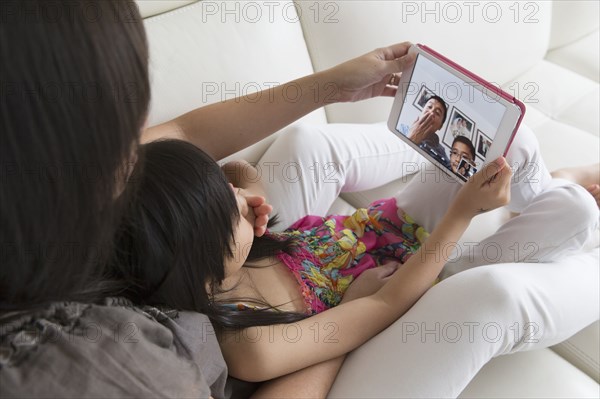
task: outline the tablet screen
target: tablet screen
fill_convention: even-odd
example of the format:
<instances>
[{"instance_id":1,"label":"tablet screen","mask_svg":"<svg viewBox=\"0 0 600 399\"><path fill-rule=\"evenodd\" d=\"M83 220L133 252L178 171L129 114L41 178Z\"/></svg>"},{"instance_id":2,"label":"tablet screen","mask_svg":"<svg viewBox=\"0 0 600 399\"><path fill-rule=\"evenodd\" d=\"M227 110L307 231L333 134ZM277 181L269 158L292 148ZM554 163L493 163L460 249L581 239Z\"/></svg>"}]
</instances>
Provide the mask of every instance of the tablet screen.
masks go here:
<instances>
[{"instance_id":1,"label":"tablet screen","mask_svg":"<svg viewBox=\"0 0 600 399\"><path fill-rule=\"evenodd\" d=\"M474 173L482 165L498 131L506 110L505 106L497 101L494 93L479 90L470 83L461 79L422 55L418 54L396 127L397 132L406 136L428 154L448 169L465 180Z\"/></svg>"}]
</instances>

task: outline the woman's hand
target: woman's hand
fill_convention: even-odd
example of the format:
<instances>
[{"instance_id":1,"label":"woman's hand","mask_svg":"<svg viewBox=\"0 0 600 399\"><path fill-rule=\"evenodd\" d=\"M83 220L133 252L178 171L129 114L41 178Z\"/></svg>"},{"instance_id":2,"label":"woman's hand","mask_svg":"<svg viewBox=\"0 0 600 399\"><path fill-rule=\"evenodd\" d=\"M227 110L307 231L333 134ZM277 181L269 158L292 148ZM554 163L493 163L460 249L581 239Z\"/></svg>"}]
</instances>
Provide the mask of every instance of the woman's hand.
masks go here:
<instances>
[{"instance_id":1,"label":"woman's hand","mask_svg":"<svg viewBox=\"0 0 600 399\"><path fill-rule=\"evenodd\" d=\"M394 262L390 262L383 265L365 271L351 283L349 287L345 293L341 303L344 303L356 299L372 295L380 289L391 277L401 264Z\"/></svg>"},{"instance_id":2,"label":"woman's hand","mask_svg":"<svg viewBox=\"0 0 600 399\"><path fill-rule=\"evenodd\" d=\"M406 42L378 49L357 58L348 61L323 72L328 75L326 80L335 86L336 91L335 102L353 102L378 96L395 96L400 73L406 65L412 61L414 56L408 54L411 43Z\"/></svg>"},{"instance_id":3,"label":"woman's hand","mask_svg":"<svg viewBox=\"0 0 600 399\"><path fill-rule=\"evenodd\" d=\"M469 218L505 205L510 201L510 186L512 174L511 168L502 156L487 165L480 171L471 177L467 183L460 189L449 211L455 214Z\"/></svg>"}]
</instances>

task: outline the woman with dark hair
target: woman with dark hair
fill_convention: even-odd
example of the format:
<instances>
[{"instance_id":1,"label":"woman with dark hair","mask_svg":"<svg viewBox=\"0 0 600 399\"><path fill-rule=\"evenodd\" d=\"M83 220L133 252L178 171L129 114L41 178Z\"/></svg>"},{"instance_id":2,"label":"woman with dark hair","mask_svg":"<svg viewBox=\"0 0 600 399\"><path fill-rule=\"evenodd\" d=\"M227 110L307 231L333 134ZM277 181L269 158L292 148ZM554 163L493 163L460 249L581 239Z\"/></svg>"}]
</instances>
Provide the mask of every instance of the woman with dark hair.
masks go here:
<instances>
[{"instance_id":1,"label":"woman with dark hair","mask_svg":"<svg viewBox=\"0 0 600 399\"><path fill-rule=\"evenodd\" d=\"M44 2L4 2L3 7L14 7L14 13L3 14L1 29L2 107L2 142L0 149L3 168L1 192L2 227L0 231L3 253L0 283L0 307L4 310L22 309L64 300L89 300L103 294L102 265L110 251L110 245L123 200L128 166L135 162L140 133L147 116L150 93L146 36L141 22L127 24L112 16L123 16L130 10L125 2L77 2L71 18L66 18L68 2L54 4L61 7L63 17L49 22L42 13ZM92 3L106 16L91 24L82 16L82 7Z\"/></svg>"}]
</instances>

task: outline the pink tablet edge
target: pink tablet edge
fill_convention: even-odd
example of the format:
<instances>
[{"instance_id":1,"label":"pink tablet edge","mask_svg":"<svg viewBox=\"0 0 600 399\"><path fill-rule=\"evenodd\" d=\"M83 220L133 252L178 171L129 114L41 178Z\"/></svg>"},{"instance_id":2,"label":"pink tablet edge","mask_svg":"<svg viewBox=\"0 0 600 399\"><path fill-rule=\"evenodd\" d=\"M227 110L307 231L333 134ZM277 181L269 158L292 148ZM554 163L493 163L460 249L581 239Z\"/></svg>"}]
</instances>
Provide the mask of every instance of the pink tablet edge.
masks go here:
<instances>
[{"instance_id":1,"label":"pink tablet edge","mask_svg":"<svg viewBox=\"0 0 600 399\"><path fill-rule=\"evenodd\" d=\"M526 110L525 104L513 96L499 88L493 85L487 81L439 53L423 44L417 44L418 47L428 53L454 68L455 69L468 76L478 83L510 102L518 106L521 110L521 114L515 126L503 155L505 157L513 141L517 131L524 117Z\"/></svg>"}]
</instances>

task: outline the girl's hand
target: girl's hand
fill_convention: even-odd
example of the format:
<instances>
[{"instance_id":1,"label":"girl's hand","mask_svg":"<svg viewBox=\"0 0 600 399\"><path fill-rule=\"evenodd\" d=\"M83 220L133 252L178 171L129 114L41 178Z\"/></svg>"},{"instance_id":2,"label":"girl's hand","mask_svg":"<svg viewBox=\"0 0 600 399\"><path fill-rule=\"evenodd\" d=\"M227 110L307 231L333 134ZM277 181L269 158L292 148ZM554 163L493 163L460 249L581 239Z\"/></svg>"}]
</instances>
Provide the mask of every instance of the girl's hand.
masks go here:
<instances>
[{"instance_id":1,"label":"girl's hand","mask_svg":"<svg viewBox=\"0 0 600 399\"><path fill-rule=\"evenodd\" d=\"M265 233L269 219L269 216L273 209L271 205L267 204L264 197L250 194L245 189L239 189L239 194L245 198L248 206L253 212L249 217L249 221L253 224L255 236L260 237Z\"/></svg>"},{"instance_id":2,"label":"girl's hand","mask_svg":"<svg viewBox=\"0 0 600 399\"><path fill-rule=\"evenodd\" d=\"M273 210L272 206L266 203L265 198L261 196L248 196L246 197L249 208L250 206L254 211L255 218L254 223L254 230L255 236L260 237L265 234L270 214Z\"/></svg>"},{"instance_id":3,"label":"girl's hand","mask_svg":"<svg viewBox=\"0 0 600 399\"><path fill-rule=\"evenodd\" d=\"M228 162L221 167L223 171L230 183L234 192L239 191L239 193L245 200L250 212L246 216L247 220L254 226L254 230L255 236L260 237L265 233L269 219L269 215L273 210L272 206L266 203L265 194L260 178L260 173L256 168L246 161L242 160L237 160Z\"/></svg>"},{"instance_id":4,"label":"girl's hand","mask_svg":"<svg viewBox=\"0 0 600 399\"><path fill-rule=\"evenodd\" d=\"M338 102L353 102L378 96L395 96L400 73L407 64L413 61L414 56L407 53L412 43L405 42L376 50L362 56L348 61L323 72L327 77L326 81L335 85L336 95L334 99Z\"/></svg>"},{"instance_id":5,"label":"girl's hand","mask_svg":"<svg viewBox=\"0 0 600 399\"><path fill-rule=\"evenodd\" d=\"M500 157L487 165L480 171L470 178L468 182L460 189L449 211L455 214L463 216L469 219L477 215L497 208L506 205L510 200L510 186L512 174L511 169L504 158Z\"/></svg>"},{"instance_id":6,"label":"girl's hand","mask_svg":"<svg viewBox=\"0 0 600 399\"><path fill-rule=\"evenodd\" d=\"M390 262L383 265L365 271L351 283L349 287L345 293L341 303L344 303L356 299L372 295L380 289L391 277L401 264L394 262Z\"/></svg>"}]
</instances>

